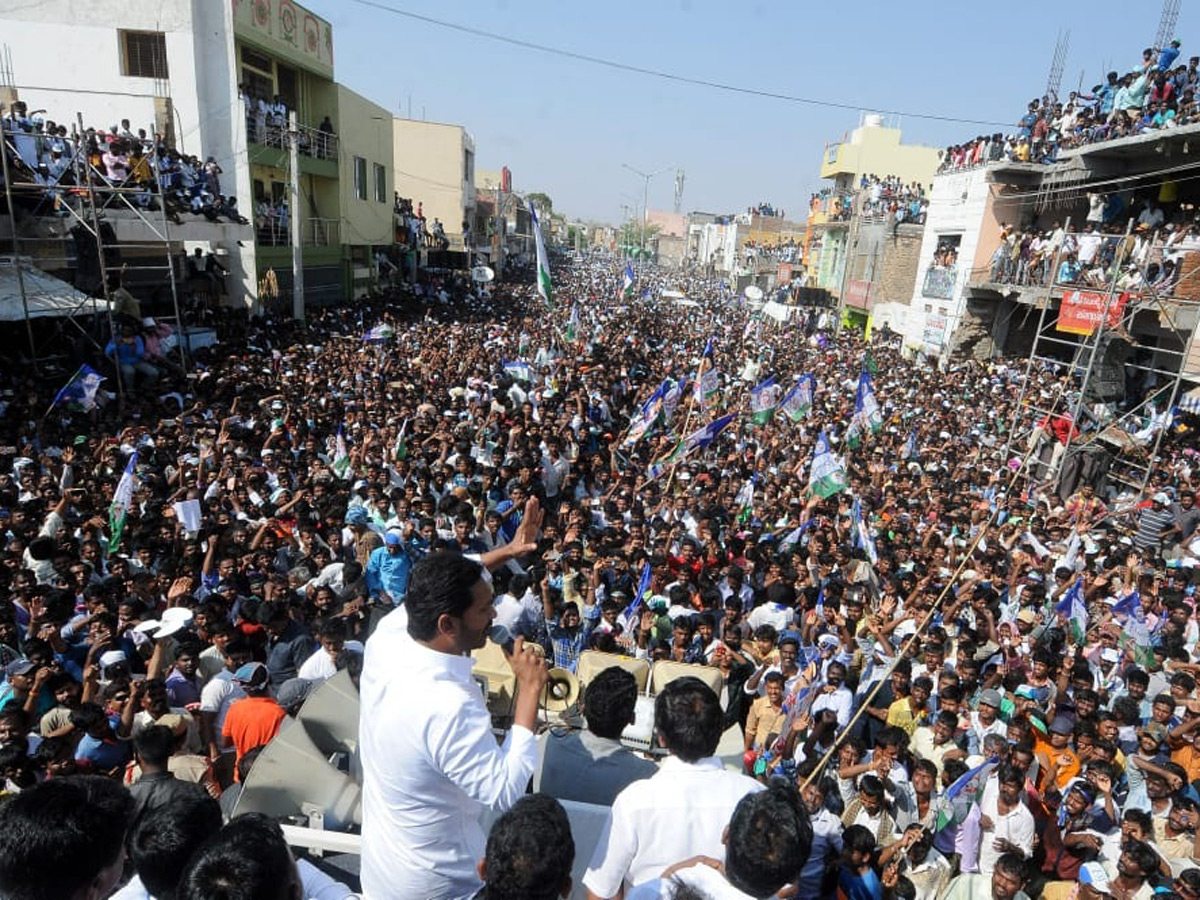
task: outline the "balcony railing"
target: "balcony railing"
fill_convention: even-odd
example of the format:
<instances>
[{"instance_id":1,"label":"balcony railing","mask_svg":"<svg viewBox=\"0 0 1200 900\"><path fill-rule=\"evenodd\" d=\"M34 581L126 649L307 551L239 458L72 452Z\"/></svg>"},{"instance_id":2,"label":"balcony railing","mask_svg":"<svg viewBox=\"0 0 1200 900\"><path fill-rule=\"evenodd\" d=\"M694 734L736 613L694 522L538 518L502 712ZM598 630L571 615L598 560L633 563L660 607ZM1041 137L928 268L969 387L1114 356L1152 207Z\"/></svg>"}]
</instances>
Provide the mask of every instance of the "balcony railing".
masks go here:
<instances>
[{"instance_id":1,"label":"balcony railing","mask_svg":"<svg viewBox=\"0 0 1200 900\"><path fill-rule=\"evenodd\" d=\"M323 247L339 245L339 233L340 219L315 218L305 220L302 224L302 241L305 246L316 246Z\"/></svg>"},{"instance_id":2,"label":"balcony railing","mask_svg":"<svg viewBox=\"0 0 1200 900\"><path fill-rule=\"evenodd\" d=\"M316 159L338 160L338 135L318 130L308 126L298 125L297 132L300 154ZM280 149L288 149L286 139L287 129L271 125L261 125L253 118L247 118L247 136L249 141L264 146Z\"/></svg>"}]
</instances>

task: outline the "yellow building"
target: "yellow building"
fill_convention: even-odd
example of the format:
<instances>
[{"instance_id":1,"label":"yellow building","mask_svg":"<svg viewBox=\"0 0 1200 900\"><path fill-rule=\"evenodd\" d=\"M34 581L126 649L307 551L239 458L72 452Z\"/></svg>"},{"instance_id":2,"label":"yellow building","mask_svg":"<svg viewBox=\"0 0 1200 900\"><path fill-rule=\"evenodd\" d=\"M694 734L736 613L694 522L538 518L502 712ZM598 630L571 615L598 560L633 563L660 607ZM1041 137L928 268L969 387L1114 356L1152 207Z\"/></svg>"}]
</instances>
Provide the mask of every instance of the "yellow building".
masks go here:
<instances>
[{"instance_id":1,"label":"yellow building","mask_svg":"<svg viewBox=\"0 0 1200 900\"><path fill-rule=\"evenodd\" d=\"M821 177L835 180L834 190L852 190L857 188L860 176L873 174L880 177L895 176L906 184L917 182L928 188L939 163L939 151L935 148L912 144L901 144L901 130L884 127L882 116L871 114L864 116L862 125L852 131L846 140L827 145L821 169Z\"/></svg>"},{"instance_id":2,"label":"yellow building","mask_svg":"<svg viewBox=\"0 0 1200 900\"><path fill-rule=\"evenodd\" d=\"M393 122L395 189L401 196L412 200L414 208L420 205L426 220L426 227L432 232L435 220L440 221L453 250L464 250L463 222L474 223L476 202L475 171L475 145L473 137L462 126L395 118Z\"/></svg>"},{"instance_id":3,"label":"yellow building","mask_svg":"<svg viewBox=\"0 0 1200 900\"><path fill-rule=\"evenodd\" d=\"M392 244L394 240L394 182L392 114L384 108L340 84L336 86L339 130L339 228L343 254L344 277L352 296L361 296L374 277L373 249Z\"/></svg>"}]
</instances>

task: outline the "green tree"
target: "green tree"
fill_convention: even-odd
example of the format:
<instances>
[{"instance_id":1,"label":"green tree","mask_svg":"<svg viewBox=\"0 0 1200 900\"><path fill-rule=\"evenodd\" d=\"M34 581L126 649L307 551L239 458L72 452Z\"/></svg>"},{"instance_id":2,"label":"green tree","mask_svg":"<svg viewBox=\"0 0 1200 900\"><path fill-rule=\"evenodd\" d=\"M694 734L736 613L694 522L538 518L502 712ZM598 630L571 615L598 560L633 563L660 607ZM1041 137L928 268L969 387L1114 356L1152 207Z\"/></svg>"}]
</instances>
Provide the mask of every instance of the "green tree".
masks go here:
<instances>
[{"instance_id":1,"label":"green tree","mask_svg":"<svg viewBox=\"0 0 1200 900\"><path fill-rule=\"evenodd\" d=\"M553 202L549 195L541 192L534 192L526 195L526 199L536 207L542 213L543 217L547 217L553 213Z\"/></svg>"}]
</instances>

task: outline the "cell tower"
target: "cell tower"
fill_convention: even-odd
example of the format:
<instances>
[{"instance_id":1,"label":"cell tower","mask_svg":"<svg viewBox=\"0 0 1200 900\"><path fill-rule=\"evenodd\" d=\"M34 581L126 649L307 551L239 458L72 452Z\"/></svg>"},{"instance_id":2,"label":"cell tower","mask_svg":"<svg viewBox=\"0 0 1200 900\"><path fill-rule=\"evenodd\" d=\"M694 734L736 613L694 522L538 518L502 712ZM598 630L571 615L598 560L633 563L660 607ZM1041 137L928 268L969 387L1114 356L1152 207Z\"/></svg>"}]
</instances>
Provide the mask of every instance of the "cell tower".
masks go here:
<instances>
[{"instance_id":1,"label":"cell tower","mask_svg":"<svg viewBox=\"0 0 1200 900\"><path fill-rule=\"evenodd\" d=\"M1165 47L1174 37L1180 9L1181 0L1164 0L1158 30L1152 46L1157 49Z\"/></svg>"},{"instance_id":2,"label":"cell tower","mask_svg":"<svg viewBox=\"0 0 1200 900\"><path fill-rule=\"evenodd\" d=\"M1048 78L1046 89L1043 100L1044 105L1052 104L1058 100L1066 60L1070 42L1070 29L1059 32Z\"/></svg>"},{"instance_id":3,"label":"cell tower","mask_svg":"<svg viewBox=\"0 0 1200 900\"><path fill-rule=\"evenodd\" d=\"M675 173L674 192L674 212L677 214L681 212L682 199L685 181L685 172L681 169L677 169Z\"/></svg>"}]
</instances>

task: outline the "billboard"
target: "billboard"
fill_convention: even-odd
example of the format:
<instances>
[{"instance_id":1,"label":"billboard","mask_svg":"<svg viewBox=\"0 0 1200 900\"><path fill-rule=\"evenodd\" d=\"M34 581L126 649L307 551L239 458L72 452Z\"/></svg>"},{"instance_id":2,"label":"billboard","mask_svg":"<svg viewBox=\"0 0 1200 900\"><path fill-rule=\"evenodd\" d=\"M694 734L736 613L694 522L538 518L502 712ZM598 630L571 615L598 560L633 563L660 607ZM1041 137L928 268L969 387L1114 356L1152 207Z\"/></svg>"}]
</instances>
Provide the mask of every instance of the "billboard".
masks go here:
<instances>
[{"instance_id":1,"label":"billboard","mask_svg":"<svg viewBox=\"0 0 1200 900\"><path fill-rule=\"evenodd\" d=\"M1093 334L1104 312L1105 306L1109 301L1109 295L1104 292L1070 290L1064 292L1056 325L1058 331L1085 336ZM1107 319L1108 328L1119 324L1129 293L1113 294L1108 310Z\"/></svg>"}]
</instances>

